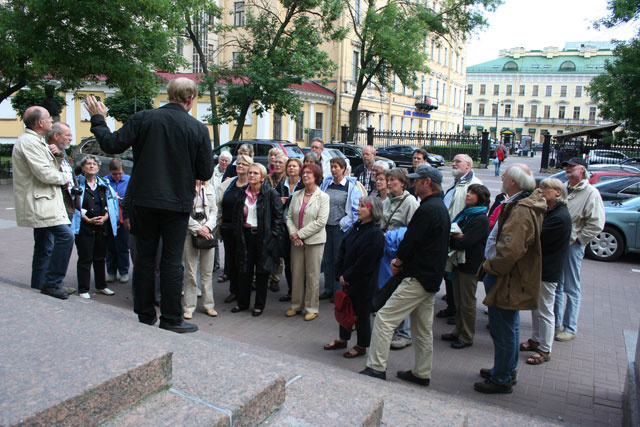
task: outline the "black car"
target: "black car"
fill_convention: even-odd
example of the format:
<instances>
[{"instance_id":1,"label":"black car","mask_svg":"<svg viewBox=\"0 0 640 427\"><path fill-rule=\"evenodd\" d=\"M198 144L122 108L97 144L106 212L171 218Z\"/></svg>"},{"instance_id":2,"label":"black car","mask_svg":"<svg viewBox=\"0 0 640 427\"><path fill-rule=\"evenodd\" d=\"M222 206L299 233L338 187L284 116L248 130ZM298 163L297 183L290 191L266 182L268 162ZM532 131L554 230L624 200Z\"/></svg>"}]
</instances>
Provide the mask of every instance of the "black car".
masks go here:
<instances>
[{"instance_id":1,"label":"black car","mask_svg":"<svg viewBox=\"0 0 640 427\"><path fill-rule=\"evenodd\" d=\"M595 186L599 191L603 201L614 200L624 200L640 196L640 176L633 176L629 177L597 183Z\"/></svg>"},{"instance_id":2,"label":"black car","mask_svg":"<svg viewBox=\"0 0 640 427\"><path fill-rule=\"evenodd\" d=\"M324 145L324 148L332 149L336 149L343 153L345 157L349 159L351 165L352 171L354 170L363 163L362 154L362 147L358 145L352 144L348 144L332 142ZM392 160L388 158L377 155L380 153L376 153L376 161L378 160L385 161L389 165L389 169L396 167L396 163Z\"/></svg>"},{"instance_id":3,"label":"black car","mask_svg":"<svg viewBox=\"0 0 640 427\"><path fill-rule=\"evenodd\" d=\"M419 148L406 145L393 145L377 149L377 154L393 160L398 167L411 167L413 164L413 152ZM444 158L440 155L428 153L426 161L432 166L435 167L444 166L445 164Z\"/></svg>"},{"instance_id":4,"label":"black car","mask_svg":"<svg viewBox=\"0 0 640 427\"><path fill-rule=\"evenodd\" d=\"M120 158L123 163L123 172L130 175L133 165L133 155L131 147L119 154L108 154L103 151L94 137L86 137L82 138L81 142L73 148L69 157L69 161L75 174L77 175L81 173L81 169L80 165L85 156L89 154L96 156L100 161L99 176L103 177L109 174L109 164L113 158Z\"/></svg>"},{"instance_id":5,"label":"black car","mask_svg":"<svg viewBox=\"0 0 640 427\"><path fill-rule=\"evenodd\" d=\"M297 144L284 140L262 139L252 139L248 140L233 140L221 145L213 150L214 159L214 163L217 164L220 153L224 151L228 151L235 157L237 154L238 148L243 144L249 144L253 146L254 154L254 161L262 164L267 168L269 160L268 157L269 151L273 148L278 148L284 152L288 157L296 157L302 159L304 158L304 154Z\"/></svg>"}]
</instances>

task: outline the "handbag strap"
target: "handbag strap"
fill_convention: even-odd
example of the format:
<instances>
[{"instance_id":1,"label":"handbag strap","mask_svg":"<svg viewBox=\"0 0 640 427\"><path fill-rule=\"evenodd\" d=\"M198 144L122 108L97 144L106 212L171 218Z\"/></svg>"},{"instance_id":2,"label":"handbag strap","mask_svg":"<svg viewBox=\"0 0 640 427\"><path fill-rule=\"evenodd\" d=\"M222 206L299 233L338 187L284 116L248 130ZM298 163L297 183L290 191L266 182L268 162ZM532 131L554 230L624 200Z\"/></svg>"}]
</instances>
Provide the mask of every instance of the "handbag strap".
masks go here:
<instances>
[{"instance_id":1,"label":"handbag strap","mask_svg":"<svg viewBox=\"0 0 640 427\"><path fill-rule=\"evenodd\" d=\"M385 222L385 226L384 224L383 230L386 230L388 227L391 220L393 216L398 210L399 209L410 194L406 194L402 199L400 202L393 211L389 217Z\"/></svg>"}]
</instances>

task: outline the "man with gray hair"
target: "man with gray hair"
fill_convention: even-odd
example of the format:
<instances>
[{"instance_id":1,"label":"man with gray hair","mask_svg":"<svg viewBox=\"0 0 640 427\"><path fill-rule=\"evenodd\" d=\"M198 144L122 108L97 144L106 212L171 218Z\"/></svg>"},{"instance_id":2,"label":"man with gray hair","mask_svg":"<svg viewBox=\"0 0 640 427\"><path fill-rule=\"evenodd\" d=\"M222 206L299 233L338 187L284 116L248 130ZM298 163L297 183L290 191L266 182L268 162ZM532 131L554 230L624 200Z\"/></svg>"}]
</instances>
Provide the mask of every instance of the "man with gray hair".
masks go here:
<instances>
[{"instance_id":1,"label":"man with gray hair","mask_svg":"<svg viewBox=\"0 0 640 427\"><path fill-rule=\"evenodd\" d=\"M322 154L324 149L324 143L322 139L316 137L311 141L310 146L311 152L315 153L320 161L323 174L323 178L331 177L330 159L328 155L323 156Z\"/></svg>"},{"instance_id":2,"label":"man with gray hair","mask_svg":"<svg viewBox=\"0 0 640 427\"><path fill-rule=\"evenodd\" d=\"M170 103L156 109L140 111L132 116L118 131L112 132L106 125L106 107L92 96L87 97L85 106L91 115L91 129L103 150L108 153L121 153L131 146L133 150L134 164L128 189L127 196L131 201L130 219L136 234L136 262L133 275L134 309L140 322L153 325L157 319L155 304L155 262L159 241L162 237L162 252L159 264L160 275L161 307L160 328L179 333L196 332L198 326L184 322L181 295L183 284L182 256L187 234L187 227L195 195L195 180L208 181L213 174L213 156L208 128L189 114L197 96L197 84L188 78L179 78L171 81L167 89Z\"/></svg>"},{"instance_id":3,"label":"man with gray hair","mask_svg":"<svg viewBox=\"0 0 640 427\"><path fill-rule=\"evenodd\" d=\"M59 164L59 170L67 176L71 184L63 186L62 191L65 207L70 220L72 219L76 209L75 197L72 193L73 186L77 186L77 181L71 165L68 162L65 151L70 145L73 138L70 127L66 123L60 122L54 122L51 129L47 135L47 141L49 145L49 149L56 158Z\"/></svg>"},{"instance_id":4,"label":"man with gray hair","mask_svg":"<svg viewBox=\"0 0 640 427\"><path fill-rule=\"evenodd\" d=\"M362 148L362 157L363 163L354 169L353 174L360 183L362 183L366 190L369 196L375 188L375 179L374 166L376 154L375 148L371 145L368 145Z\"/></svg>"},{"instance_id":5,"label":"man with gray hair","mask_svg":"<svg viewBox=\"0 0 640 427\"><path fill-rule=\"evenodd\" d=\"M519 310L536 310L538 305L542 260L540 236L543 218L547 208L546 202L539 190L534 191L535 181L528 167L523 164L515 164L507 168L502 178L502 191L508 195L496 224L489 235L485 249L485 261L482 266L484 273L483 280L487 296L483 302L489 309L489 326L494 348L494 364L492 369L481 369L480 374L486 380L474 384L474 390L484 393L511 393L516 381L516 372L518 362L520 325Z\"/></svg>"},{"instance_id":6,"label":"man with gray hair","mask_svg":"<svg viewBox=\"0 0 640 427\"><path fill-rule=\"evenodd\" d=\"M40 289L43 294L62 299L67 299L69 293L62 288L62 282L65 277L74 242L74 236L69 225L70 221L64 204L62 191L72 182L72 178L59 170L59 165L44 138L51 131L53 122L48 110L38 106L31 106L24 112L23 119L26 129L16 142L12 153L14 198L17 225L21 227L29 227L34 229L34 249L32 263L31 288Z\"/></svg>"},{"instance_id":7,"label":"man with gray hair","mask_svg":"<svg viewBox=\"0 0 640 427\"><path fill-rule=\"evenodd\" d=\"M573 340L576 336L581 294L580 287L580 271L586 245L603 230L605 222L605 213L602 199L598 190L589 183L588 179L586 162L583 158L574 157L568 161L563 162L562 166L566 169L568 197L567 207L571 216L572 228L568 253L564 260L562 268L562 277L557 286L554 311L555 315L556 335L554 340L562 342Z\"/></svg>"}]
</instances>

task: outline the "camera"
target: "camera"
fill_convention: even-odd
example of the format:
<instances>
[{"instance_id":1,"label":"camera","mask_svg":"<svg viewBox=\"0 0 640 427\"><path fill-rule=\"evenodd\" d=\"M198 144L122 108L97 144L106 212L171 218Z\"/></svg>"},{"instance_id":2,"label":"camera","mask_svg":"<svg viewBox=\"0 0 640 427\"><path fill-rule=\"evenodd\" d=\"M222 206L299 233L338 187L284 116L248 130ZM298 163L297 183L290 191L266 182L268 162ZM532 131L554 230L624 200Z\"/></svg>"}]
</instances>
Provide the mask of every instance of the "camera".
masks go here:
<instances>
[{"instance_id":1,"label":"camera","mask_svg":"<svg viewBox=\"0 0 640 427\"><path fill-rule=\"evenodd\" d=\"M202 220L206 218L204 212L196 212L192 214L193 219L197 221L198 221Z\"/></svg>"},{"instance_id":2,"label":"camera","mask_svg":"<svg viewBox=\"0 0 640 427\"><path fill-rule=\"evenodd\" d=\"M83 190L81 187L77 186L73 186L70 190L70 194L76 196L82 195L83 191Z\"/></svg>"}]
</instances>

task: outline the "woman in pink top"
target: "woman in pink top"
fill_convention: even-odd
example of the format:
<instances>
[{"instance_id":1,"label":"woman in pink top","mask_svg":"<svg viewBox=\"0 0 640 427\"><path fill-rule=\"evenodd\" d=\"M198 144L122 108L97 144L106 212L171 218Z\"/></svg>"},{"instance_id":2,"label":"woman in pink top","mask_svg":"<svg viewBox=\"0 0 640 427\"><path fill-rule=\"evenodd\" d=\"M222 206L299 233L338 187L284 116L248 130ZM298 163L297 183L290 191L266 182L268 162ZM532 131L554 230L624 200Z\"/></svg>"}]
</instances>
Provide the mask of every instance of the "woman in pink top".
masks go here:
<instances>
[{"instance_id":1,"label":"woman in pink top","mask_svg":"<svg viewBox=\"0 0 640 427\"><path fill-rule=\"evenodd\" d=\"M309 321L314 319L318 316L319 304L319 285L321 265L326 239L325 226L329 217L330 201L329 196L319 189L319 185L322 181L322 170L317 164L306 164L302 170L302 180L304 188L295 192L289 206L286 222L291 241L292 292L291 299L291 309L284 314L288 317L294 316L305 311L304 320Z\"/></svg>"}]
</instances>

